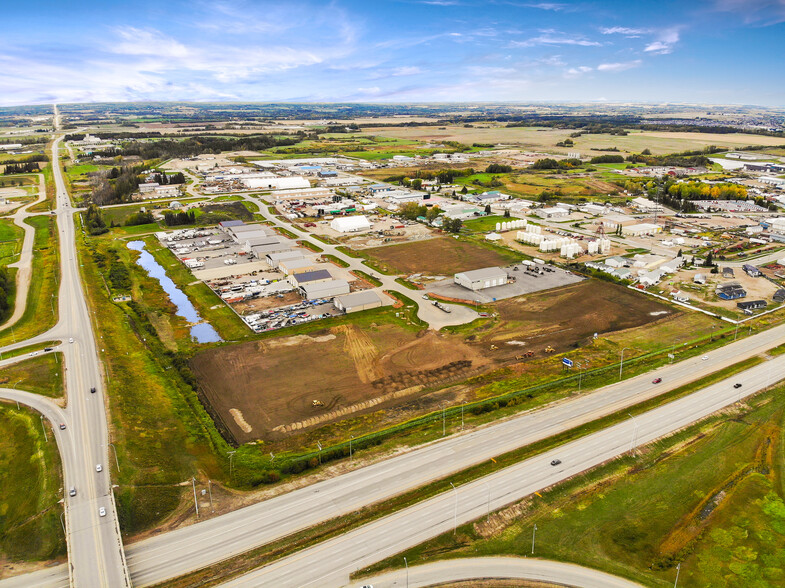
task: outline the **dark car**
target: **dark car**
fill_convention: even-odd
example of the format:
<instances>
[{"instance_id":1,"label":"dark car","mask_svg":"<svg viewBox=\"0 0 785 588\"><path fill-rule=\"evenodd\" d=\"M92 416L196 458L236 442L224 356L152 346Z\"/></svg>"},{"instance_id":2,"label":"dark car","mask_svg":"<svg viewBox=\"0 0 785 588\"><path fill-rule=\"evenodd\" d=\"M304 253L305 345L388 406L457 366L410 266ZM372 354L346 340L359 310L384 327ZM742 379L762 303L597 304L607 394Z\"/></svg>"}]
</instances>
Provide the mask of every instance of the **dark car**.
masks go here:
<instances>
[{"instance_id":1,"label":"dark car","mask_svg":"<svg viewBox=\"0 0 785 588\"><path fill-rule=\"evenodd\" d=\"M90 392L92 393L96 393L96 389L95 387L91 387Z\"/></svg>"},{"instance_id":2,"label":"dark car","mask_svg":"<svg viewBox=\"0 0 785 588\"><path fill-rule=\"evenodd\" d=\"M60 430L64 430L66 429L66 425L63 423L62 422L59 426Z\"/></svg>"},{"instance_id":3,"label":"dark car","mask_svg":"<svg viewBox=\"0 0 785 588\"><path fill-rule=\"evenodd\" d=\"M561 460L557 459L555 459L550 462L550 465L555 466L556 466L562 463Z\"/></svg>"},{"instance_id":4,"label":"dark car","mask_svg":"<svg viewBox=\"0 0 785 588\"><path fill-rule=\"evenodd\" d=\"M661 382L662 380L662 378L657 378L652 381L653 384L657 384Z\"/></svg>"},{"instance_id":5,"label":"dark car","mask_svg":"<svg viewBox=\"0 0 785 588\"><path fill-rule=\"evenodd\" d=\"M742 384L740 383L736 383L735 385L734 383L734 388L738 389L738 388L742 387Z\"/></svg>"}]
</instances>

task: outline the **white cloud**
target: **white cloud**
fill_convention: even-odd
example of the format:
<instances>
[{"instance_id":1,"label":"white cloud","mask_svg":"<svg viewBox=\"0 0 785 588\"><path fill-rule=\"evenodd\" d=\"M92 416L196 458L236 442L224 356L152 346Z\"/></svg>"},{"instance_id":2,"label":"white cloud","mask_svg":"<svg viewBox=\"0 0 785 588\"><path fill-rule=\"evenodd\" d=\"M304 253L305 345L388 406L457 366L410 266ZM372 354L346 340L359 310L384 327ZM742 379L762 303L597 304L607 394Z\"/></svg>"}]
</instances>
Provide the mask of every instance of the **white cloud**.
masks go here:
<instances>
[{"instance_id":1,"label":"white cloud","mask_svg":"<svg viewBox=\"0 0 785 588\"><path fill-rule=\"evenodd\" d=\"M764 26L768 26L780 23L785 21L785 0L714 0L714 9L721 12L738 13L745 24L759 24Z\"/></svg>"},{"instance_id":2,"label":"white cloud","mask_svg":"<svg viewBox=\"0 0 785 588\"><path fill-rule=\"evenodd\" d=\"M639 59L627 62L607 63L602 63L597 66L597 71L608 72L613 72L611 73L619 72L631 69L640 66L643 62Z\"/></svg>"},{"instance_id":3,"label":"white cloud","mask_svg":"<svg viewBox=\"0 0 785 588\"><path fill-rule=\"evenodd\" d=\"M522 48L543 45L566 45L583 46L587 47L592 46L601 46L601 43L587 39L581 35L572 36L568 34L548 29L541 31L541 34L523 41L513 41L509 44L513 47L518 47Z\"/></svg>"},{"instance_id":4,"label":"white cloud","mask_svg":"<svg viewBox=\"0 0 785 588\"><path fill-rule=\"evenodd\" d=\"M564 74L564 77L568 78L572 78L579 77L593 71L593 68L588 66L580 66L567 69Z\"/></svg>"},{"instance_id":5,"label":"white cloud","mask_svg":"<svg viewBox=\"0 0 785 588\"><path fill-rule=\"evenodd\" d=\"M672 53L674 46L680 39L680 30L679 26L659 31L656 36L656 40L650 43L645 47L644 51L655 54L667 54Z\"/></svg>"},{"instance_id":6,"label":"white cloud","mask_svg":"<svg viewBox=\"0 0 785 588\"><path fill-rule=\"evenodd\" d=\"M601 29L601 33L605 35L619 34L629 38L636 38L651 32L651 29L641 28L622 27L616 26L617 27L603 28Z\"/></svg>"}]
</instances>

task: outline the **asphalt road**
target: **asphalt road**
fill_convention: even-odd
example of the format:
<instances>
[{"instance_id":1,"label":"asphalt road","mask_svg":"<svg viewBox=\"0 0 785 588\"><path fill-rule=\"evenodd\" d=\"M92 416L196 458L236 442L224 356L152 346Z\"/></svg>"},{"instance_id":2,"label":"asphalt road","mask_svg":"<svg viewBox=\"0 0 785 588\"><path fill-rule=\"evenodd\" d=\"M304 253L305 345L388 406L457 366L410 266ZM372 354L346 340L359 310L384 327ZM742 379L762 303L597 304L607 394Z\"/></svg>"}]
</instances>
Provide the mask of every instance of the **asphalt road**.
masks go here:
<instances>
[{"instance_id":1,"label":"asphalt road","mask_svg":"<svg viewBox=\"0 0 785 588\"><path fill-rule=\"evenodd\" d=\"M785 326L780 326L705 354L708 360L695 357L616 384L498 422L418 448L409 452L307 487L186 527L127 546L126 553L134 585L147 585L162 581L239 554L292 533L407 491L507 452L637 404L647 399L684 385L742 359L763 353L785 340ZM660 384L651 384L655 376L664 379Z\"/></svg>"},{"instance_id":2,"label":"asphalt road","mask_svg":"<svg viewBox=\"0 0 785 588\"><path fill-rule=\"evenodd\" d=\"M567 563L529 558L503 557L479 557L477 558L452 559L415 566L387 573L364 580L364 584L371 584L375 588L420 588L450 582L495 579L515 579L547 582L568 586L578 586L582 588L641 588L641 585L628 580L589 568Z\"/></svg>"},{"instance_id":3,"label":"asphalt road","mask_svg":"<svg viewBox=\"0 0 785 588\"><path fill-rule=\"evenodd\" d=\"M58 442L63 450L64 489L76 488L77 493L75 497L65 496L66 523L71 581L76 587L130 586L111 484L106 412L99 359L80 278L75 243L75 227L59 161L60 136L53 142L52 157L57 203L56 214L61 254L60 294L58 303L59 320L55 327L43 334L7 347L3 351L39 342L61 339L66 368L65 374L68 405L57 418L63 418L68 428L58 434ZM10 390L0 391L0 396L8 398ZM99 516L99 508L105 508L106 516ZM101 464L102 472L96 472L96 464ZM98 390L95 394L89 393L92 386ZM59 427L59 422L53 422L53 427Z\"/></svg>"},{"instance_id":4,"label":"asphalt road","mask_svg":"<svg viewBox=\"0 0 785 588\"><path fill-rule=\"evenodd\" d=\"M275 586L282 588L361 586L364 582L350 581L349 576L352 572L394 555L463 524L484 516L488 513L599 465L682 428L738 401L740 397L763 389L785 375L785 356L779 356L716 384L598 432L549 451L493 474L445 492L435 497L283 559L224 584L233 587ZM743 382L743 388L733 389L733 382ZM562 462L554 468L549 462L557 458Z\"/></svg>"}]
</instances>

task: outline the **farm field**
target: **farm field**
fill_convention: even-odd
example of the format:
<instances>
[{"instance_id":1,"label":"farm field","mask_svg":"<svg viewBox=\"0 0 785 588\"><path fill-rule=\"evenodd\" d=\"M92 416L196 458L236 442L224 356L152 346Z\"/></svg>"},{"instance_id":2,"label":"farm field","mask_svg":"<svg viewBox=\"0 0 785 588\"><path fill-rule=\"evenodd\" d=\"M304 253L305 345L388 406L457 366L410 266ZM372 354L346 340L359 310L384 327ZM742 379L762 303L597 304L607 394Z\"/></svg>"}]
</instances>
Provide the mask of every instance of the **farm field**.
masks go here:
<instances>
[{"instance_id":1,"label":"farm field","mask_svg":"<svg viewBox=\"0 0 785 588\"><path fill-rule=\"evenodd\" d=\"M367 134L431 142L456 141L470 145L474 143L509 145L525 149L540 150L563 154L577 150L584 156L602 153L603 149L614 147L623 152L639 152L647 148L655 155L698 149L711 145L724 146L731 148L749 145L783 145L783 138L741 133L725 134L629 130L629 135L591 134L573 138L574 147L556 147L556 143L568 139L575 129L559 129L535 127L484 127L466 128L459 126L446 126L443 130L436 127L367 127L362 130Z\"/></svg>"},{"instance_id":2,"label":"farm field","mask_svg":"<svg viewBox=\"0 0 785 588\"><path fill-rule=\"evenodd\" d=\"M360 316L354 321L294 335L214 348L196 354L190 364L205 397L239 443L259 439L277 441L292 433L378 410L387 411L386 421L397 422L434 408L439 401L471 400L475 389L462 386L435 394L437 390L517 361L515 356L531 349L535 359L546 358L545 346L551 346L559 353L588 343L594 333L604 334L674 318L678 313L657 302L617 286L589 279L572 286L502 302L494 307L499 316L491 321L452 333L416 332L392 317L392 311L376 314L370 319ZM598 358L605 355L605 348L592 351Z\"/></svg>"},{"instance_id":3,"label":"farm field","mask_svg":"<svg viewBox=\"0 0 785 588\"><path fill-rule=\"evenodd\" d=\"M431 275L447 275L489 266L506 265L519 260L518 256L512 255L454 238L439 238L367 249L362 252L382 266L388 266L393 273L407 274L420 273Z\"/></svg>"}]
</instances>

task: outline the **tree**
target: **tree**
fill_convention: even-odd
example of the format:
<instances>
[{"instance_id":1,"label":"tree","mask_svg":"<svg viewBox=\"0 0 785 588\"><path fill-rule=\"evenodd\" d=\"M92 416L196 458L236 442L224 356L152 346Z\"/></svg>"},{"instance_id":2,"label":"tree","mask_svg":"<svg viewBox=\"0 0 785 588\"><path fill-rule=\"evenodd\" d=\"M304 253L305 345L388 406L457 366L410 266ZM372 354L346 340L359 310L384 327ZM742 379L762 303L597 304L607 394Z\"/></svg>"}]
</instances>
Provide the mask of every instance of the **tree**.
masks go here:
<instances>
[{"instance_id":1,"label":"tree","mask_svg":"<svg viewBox=\"0 0 785 588\"><path fill-rule=\"evenodd\" d=\"M422 187L422 180L418 178L411 181L411 187L416 190L420 190Z\"/></svg>"},{"instance_id":2,"label":"tree","mask_svg":"<svg viewBox=\"0 0 785 588\"><path fill-rule=\"evenodd\" d=\"M443 211L437 206L432 207L427 209L426 214L425 213L426 218L429 222L433 222Z\"/></svg>"},{"instance_id":3,"label":"tree","mask_svg":"<svg viewBox=\"0 0 785 588\"><path fill-rule=\"evenodd\" d=\"M408 220L416 220L418 217L426 215L427 209L425 206L421 206L414 202L408 202L401 205L397 214L402 217Z\"/></svg>"},{"instance_id":4,"label":"tree","mask_svg":"<svg viewBox=\"0 0 785 588\"><path fill-rule=\"evenodd\" d=\"M709 251L703 263L704 268L705 267L712 267L715 265L713 261L713 252Z\"/></svg>"},{"instance_id":5,"label":"tree","mask_svg":"<svg viewBox=\"0 0 785 588\"><path fill-rule=\"evenodd\" d=\"M460 192L462 194L467 194L468 192L467 186L465 184Z\"/></svg>"},{"instance_id":6,"label":"tree","mask_svg":"<svg viewBox=\"0 0 785 588\"><path fill-rule=\"evenodd\" d=\"M504 218L510 218L510 210L508 209L507 208L504 212Z\"/></svg>"},{"instance_id":7,"label":"tree","mask_svg":"<svg viewBox=\"0 0 785 588\"><path fill-rule=\"evenodd\" d=\"M461 229L463 224L461 219L453 219L445 218L443 222L443 226L444 230L453 233L458 233Z\"/></svg>"},{"instance_id":8,"label":"tree","mask_svg":"<svg viewBox=\"0 0 785 588\"><path fill-rule=\"evenodd\" d=\"M485 207L485 213L487 214L491 214L491 205L489 204L488 203Z\"/></svg>"}]
</instances>

